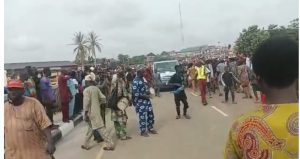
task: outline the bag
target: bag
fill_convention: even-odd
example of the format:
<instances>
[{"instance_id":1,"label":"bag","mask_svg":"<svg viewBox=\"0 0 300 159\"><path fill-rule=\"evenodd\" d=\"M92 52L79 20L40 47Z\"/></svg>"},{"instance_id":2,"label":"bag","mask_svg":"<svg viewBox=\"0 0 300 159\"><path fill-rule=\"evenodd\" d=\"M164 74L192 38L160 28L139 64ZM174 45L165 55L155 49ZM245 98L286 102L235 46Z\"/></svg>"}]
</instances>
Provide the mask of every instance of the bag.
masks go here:
<instances>
[{"instance_id":1,"label":"bag","mask_svg":"<svg viewBox=\"0 0 300 159\"><path fill-rule=\"evenodd\" d=\"M107 108L114 109L112 110L116 110L118 109L117 105L118 101L118 83L117 81L116 87L112 90L111 95L108 100L107 103Z\"/></svg>"}]
</instances>

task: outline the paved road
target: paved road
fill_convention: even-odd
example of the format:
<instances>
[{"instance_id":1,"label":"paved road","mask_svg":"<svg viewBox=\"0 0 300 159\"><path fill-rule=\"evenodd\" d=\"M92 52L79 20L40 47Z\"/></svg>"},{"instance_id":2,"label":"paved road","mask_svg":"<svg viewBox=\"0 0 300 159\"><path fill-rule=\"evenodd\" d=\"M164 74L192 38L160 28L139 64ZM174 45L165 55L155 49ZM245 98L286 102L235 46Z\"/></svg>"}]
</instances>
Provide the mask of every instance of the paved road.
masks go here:
<instances>
[{"instance_id":1,"label":"paved road","mask_svg":"<svg viewBox=\"0 0 300 159\"><path fill-rule=\"evenodd\" d=\"M58 159L70 158L75 159L80 159L84 158L89 159L122 159L126 158L135 159L151 159L155 158L160 159L180 159L184 158L191 159L205 159L209 158L216 159L223 158L223 153L224 145L226 141L229 129L234 120L243 113L254 110L255 106L253 100L247 99L241 99L241 94L237 94L238 104L223 104L222 101L224 97L220 97L214 94L213 98L208 99L208 106L201 106L200 97L190 94L188 90L186 90L190 107L188 111L192 118L191 120L183 119L175 120L176 114L172 93L162 93L162 97L153 99L153 104L155 116L155 127L159 134L155 135L152 135L148 138L141 137L138 133L138 123L137 116L132 108L129 108L127 112L129 117L128 124L128 132L133 139L128 141L118 141L114 136L114 140L116 143L116 150L112 152L104 152L101 148L102 144L96 144L90 151L81 150L80 147L84 139L86 128L84 122L79 125L68 135L57 144L57 150L55 157ZM112 136L114 133L114 129L110 128ZM107 117L107 121L111 118ZM112 125L110 122L108 125Z\"/></svg>"}]
</instances>

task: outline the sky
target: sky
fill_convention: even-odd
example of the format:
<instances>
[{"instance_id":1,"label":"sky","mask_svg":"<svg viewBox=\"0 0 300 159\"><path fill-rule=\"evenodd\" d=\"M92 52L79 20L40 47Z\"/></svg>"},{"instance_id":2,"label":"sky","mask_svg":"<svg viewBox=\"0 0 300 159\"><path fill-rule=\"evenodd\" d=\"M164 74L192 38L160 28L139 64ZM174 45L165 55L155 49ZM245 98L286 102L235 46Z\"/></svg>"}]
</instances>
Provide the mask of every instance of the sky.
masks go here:
<instances>
[{"instance_id":1,"label":"sky","mask_svg":"<svg viewBox=\"0 0 300 159\"><path fill-rule=\"evenodd\" d=\"M242 29L254 24L266 28L269 24L288 25L290 21L298 17L298 0L196 0L181 0L181 6L183 27L184 43L181 40L181 35L179 15L179 0L70 0L4 0L4 63L46 61L72 61L76 58L72 50L76 47L72 45L74 34L80 31L87 35L92 30L100 37L102 45L102 52L97 54L97 58L116 58L119 53L126 54L132 56L146 54L152 52L156 54L166 51L179 50L183 48L204 45L219 45L226 45L234 43Z\"/></svg>"}]
</instances>

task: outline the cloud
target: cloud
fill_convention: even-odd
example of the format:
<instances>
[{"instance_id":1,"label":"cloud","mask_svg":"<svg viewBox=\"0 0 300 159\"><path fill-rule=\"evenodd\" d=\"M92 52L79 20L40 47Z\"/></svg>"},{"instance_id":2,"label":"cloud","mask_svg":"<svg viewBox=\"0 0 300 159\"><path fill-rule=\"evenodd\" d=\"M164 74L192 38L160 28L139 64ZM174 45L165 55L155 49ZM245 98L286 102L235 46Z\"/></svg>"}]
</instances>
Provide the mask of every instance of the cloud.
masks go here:
<instances>
[{"instance_id":1,"label":"cloud","mask_svg":"<svg viewBox=\"0 0 300 159\"><path fill-rule=\"evenodd\" d=\"M15 38L10 39L6 46L7 47L14 47L17 51L21 51L26 52L35 51L43 49L44 46L41 40L36 37L28 36L23 35Z\"/></svg>"}]
</instances>

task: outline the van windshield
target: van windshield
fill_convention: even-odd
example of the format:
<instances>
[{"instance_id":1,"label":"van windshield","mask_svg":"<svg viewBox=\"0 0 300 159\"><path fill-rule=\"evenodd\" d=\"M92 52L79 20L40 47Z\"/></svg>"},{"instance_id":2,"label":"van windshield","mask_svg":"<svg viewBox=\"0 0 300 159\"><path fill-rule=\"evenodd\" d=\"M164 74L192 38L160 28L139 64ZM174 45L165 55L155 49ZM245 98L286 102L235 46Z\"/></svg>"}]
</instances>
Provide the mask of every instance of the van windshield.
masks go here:
<instances>
[{"instance_id":1,"label":"van windshield","mask_svg":"<svg viewBox=\"0 0 300 159\"><path fill-rule=\"evenodd\" d=\"M175 72L175 67L177 64L177 62L175 61L171 61L173 62L169 62L157 63L155 65L155 70L156 68L158 72L165 72L169 71L171 72Z\"/></svg>"}]
</instances>

